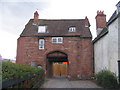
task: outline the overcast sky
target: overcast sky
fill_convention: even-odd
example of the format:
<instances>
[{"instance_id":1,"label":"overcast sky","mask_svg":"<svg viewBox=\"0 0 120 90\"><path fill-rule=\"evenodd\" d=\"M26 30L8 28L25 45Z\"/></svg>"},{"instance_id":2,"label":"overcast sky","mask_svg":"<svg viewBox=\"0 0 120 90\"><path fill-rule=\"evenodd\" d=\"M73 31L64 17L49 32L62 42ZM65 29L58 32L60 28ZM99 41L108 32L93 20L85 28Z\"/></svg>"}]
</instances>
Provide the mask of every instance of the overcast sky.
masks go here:
<instances>
[{"instance_id":1,"label":"overcast sky","mask_svg":"<svg viewBox=\"0 0 120 90\"><path fill-rule=\"evenodd\" d=\"M95 18L97 10L103 10L107 17L107 22L111 16L116 9L116 6L115 6L118 2L120 0L0 0L0 54L1 54L3 58L15 59L16 55L17 45L17 40L19 37L25 26L29 20L29 19L33 18L33 15L36 10L38 10L39 14L39 19L84 19L86 15L87 16L90 22L91 26L90 28L93 35L93 39L96 35L96 27Z\"/></svg>"}]
</instances>

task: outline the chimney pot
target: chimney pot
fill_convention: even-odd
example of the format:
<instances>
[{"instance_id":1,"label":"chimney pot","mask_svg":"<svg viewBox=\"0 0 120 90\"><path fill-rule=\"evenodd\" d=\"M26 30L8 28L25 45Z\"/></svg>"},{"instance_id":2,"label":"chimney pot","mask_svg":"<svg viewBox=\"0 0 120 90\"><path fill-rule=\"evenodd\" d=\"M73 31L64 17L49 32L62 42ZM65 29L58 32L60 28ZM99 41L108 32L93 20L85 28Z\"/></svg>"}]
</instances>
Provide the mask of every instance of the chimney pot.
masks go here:
<instances>
[{"instance_id":1,"label":"chimney pot","mask_svg":"<svg viewBox=\"0 0 120 90\"><path fill-rule=\"evenodd\" d=\"M101 10L99 11L98 9L97 14L98 15L105 15L103 10L102 12Z\"/></svg>"}]
</instances>

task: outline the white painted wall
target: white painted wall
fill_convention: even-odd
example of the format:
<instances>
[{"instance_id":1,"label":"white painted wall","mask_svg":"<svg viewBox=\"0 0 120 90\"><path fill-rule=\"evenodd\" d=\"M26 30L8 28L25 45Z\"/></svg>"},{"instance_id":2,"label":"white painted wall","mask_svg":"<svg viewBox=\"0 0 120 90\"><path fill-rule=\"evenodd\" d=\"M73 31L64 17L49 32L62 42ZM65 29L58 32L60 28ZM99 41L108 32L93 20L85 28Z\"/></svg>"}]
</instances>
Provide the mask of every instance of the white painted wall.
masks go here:
<instances>
[{"instance_id":1,"label":"white painted wall","mask_svg":"<svg viewBox=\"0 0 120 90\"><path fill-rule=\"evenodd\" d=\"M94 61L95 65L94 63L95 67L95 73L97 73L103 69L108 69L108 51L107 50L108 46L107 48L108 44L108 35L107 35L103 37L97 41L94 45Z\"/></svg>"},{"instance_id":2,"label":"white painted wall","mask_svg":"<svg viewBox=\"0 0 120 90\"><path fill-rule=\"evenodd\" d=\"M109 25L108 30L109 30L108 37L109 35L109 39L108 42L109 40L108 45L108 54L109 66L109 70L117 74L115 75L118 75L118 20L117 18L114 22Z\"/></svg>"},{"instance_id":3,"label":"white painted wall","mask_svg":"<svg viewBox=\"0 0 120 90\"><path fill-rule=\"evenodd\" d=\"M120 15L119 13L118 24L118 60L120 60Z\"/></svg>"},{"instance_id":4,"label":"white painted wall","mask_svg":"<svg viewBox=\"0 0 120 90\"><path fill-rule=\"evenodd\" d=\"M115 21L108 26L108 30L109 30L108 34L103 37L100 39L95 43L94 44L94 61L95 65L94 63L95 69L95 73L97 73L103 69L107 69L117 74L115 75L118 75L118 61L117 63L118 59L118 19L115 20Z\"/></svg>"}]
</instances>

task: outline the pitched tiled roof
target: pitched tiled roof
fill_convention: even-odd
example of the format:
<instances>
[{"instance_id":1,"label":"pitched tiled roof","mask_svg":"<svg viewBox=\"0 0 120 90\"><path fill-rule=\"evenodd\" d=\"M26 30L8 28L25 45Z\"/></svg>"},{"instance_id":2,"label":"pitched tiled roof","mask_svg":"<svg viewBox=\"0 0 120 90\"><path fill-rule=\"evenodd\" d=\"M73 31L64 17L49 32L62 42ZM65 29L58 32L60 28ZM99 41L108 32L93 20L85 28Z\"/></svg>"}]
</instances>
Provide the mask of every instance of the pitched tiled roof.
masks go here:
<instances>
[{"instance_id":1,"label":"pitched tiled roof","mask_svg":"<svg viewBox=\"0 0 120 90\"><path fill-rule=\"evenodd\" d=\"M112 23L118 16L117 12L116 10L110 18L107 24L108 25Z\"/></svg>"},{"instance_id":2,"label":"pitched tiled roof","mask_svg":"<svg viewBox=\"0 0 120 90\"><path fill-rule=\"evenodd\" d=\"M25 28L21 34L20 36L37 36L39 37L46 36L50 37L48 36L75 36L88 37L92 38L91 31L90 33L89 27L85 27L85 19L69 19L51 20L43 19L39 19L38 24L39 25L33 25L33 19L30 19L30 20L25 27ZM43 25L47 26L47 32L45 33L38 33L38 27L41 26L45 26ZM70 27L72 26L76 27L76 32L68 32L69 27Z\"/></svg>"}]
</instances>

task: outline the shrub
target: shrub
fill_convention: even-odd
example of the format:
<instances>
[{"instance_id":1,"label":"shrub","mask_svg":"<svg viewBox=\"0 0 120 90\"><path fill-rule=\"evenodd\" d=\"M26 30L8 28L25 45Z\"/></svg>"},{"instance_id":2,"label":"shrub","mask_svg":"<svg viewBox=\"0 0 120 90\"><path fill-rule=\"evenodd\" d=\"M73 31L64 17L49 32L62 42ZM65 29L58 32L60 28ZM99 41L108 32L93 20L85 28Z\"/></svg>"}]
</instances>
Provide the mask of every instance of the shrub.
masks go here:
<instances>
[{"instance_id":1,"label":"shrub","mask_svg":"<svg viewBox=\"0 0 120 90\"><path fill-rule=\"evenodd\" d=\"M112 72L108 70L104 70L100 71L98 74L97 73L95 77L96 77L97 84L105 88L118 88L118 84L116 75Z\"/></svg>"},{"instance_id":2,"label":"shrub","mask_svg":"<svg viewBox=\"0 0 120 90\"><path fill-rule=\"evenodd\" d=\"M10 62L2 62L2 80L4 81L5 80L19 78L23 78L23 77L31 75L40 71L42 70L35 67L32 67L28 65L19 64L15 64Z\"/></svg>"},{"instance_id":3,"label":"shrub","mask_svg":"<svg viewBox=\"0 0 120 90\"><path fill-rule=\"evenodd\" d=\"M25 87L29 88L28 87L30 88L37 87L38 84L38 86L42 84L43 84L44 80L44 70L39 68L30 66L28 65L20 64L16 64L9 62L2 62L2 82L4 82L4 87L2 88L27 88ZM17 79L22 80L21 82L13 84L10 84L12 82L13 83L14 83L14 80L19 80ZM7 84L8 84L10 85L5 86L7 82Z\"/></svg>"}]
</instances>

